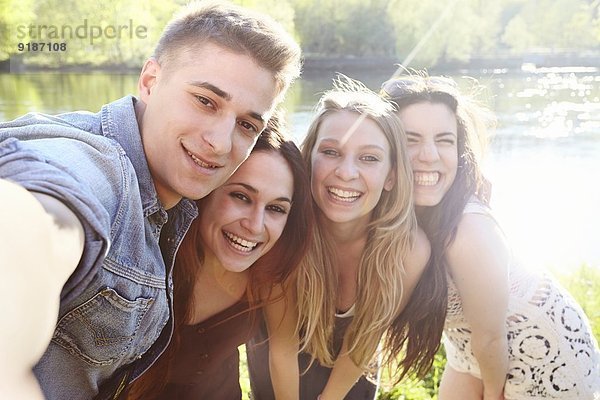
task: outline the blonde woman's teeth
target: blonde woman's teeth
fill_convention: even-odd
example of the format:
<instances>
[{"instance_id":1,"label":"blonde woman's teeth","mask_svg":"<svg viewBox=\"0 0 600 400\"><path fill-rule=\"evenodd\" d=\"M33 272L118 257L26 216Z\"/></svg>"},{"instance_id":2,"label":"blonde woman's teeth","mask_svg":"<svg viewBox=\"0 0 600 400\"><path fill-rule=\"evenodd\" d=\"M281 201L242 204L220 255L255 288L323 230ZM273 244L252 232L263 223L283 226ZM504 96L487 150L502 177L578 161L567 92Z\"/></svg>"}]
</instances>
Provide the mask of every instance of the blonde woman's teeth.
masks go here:
<instances>
[{"instance_id":1,"label":"blonde woman's teeth","mask_svg":"<svg viewBox=\"0 0 600 400\"><path fill-rule=\"evenodd\" d=\"M328 192L336 198L342 201L350 202L355 200L360 197L361 193L360 192L343 190L337 188L329 187Z\"/></svg>"}]
</instances>

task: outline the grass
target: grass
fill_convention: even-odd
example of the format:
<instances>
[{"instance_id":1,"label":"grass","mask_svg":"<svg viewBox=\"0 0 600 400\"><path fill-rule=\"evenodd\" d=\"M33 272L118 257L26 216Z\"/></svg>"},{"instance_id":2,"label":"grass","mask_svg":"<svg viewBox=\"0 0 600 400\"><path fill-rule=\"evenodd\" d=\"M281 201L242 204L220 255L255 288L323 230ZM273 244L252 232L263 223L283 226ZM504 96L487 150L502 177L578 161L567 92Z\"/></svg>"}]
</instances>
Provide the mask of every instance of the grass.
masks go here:
<instances>
[{"instance_id":1,"label":"grass","mask_svg":"<svg viewBox=\"0 0 600 400\"><path fill-rule=\"evenodd\" d=\"M575 299L588 317L596 340L600 342L600 268L584 264L569 273L555 271L554 275L561 284ZM381 387L377 400L422 400L437 399L437 389L446 361L443 349L441 349L436 356L431 370L425 379L407 378L396 387ZM240 382L243 394L243 400L249 400L249 386L244 346L240 346ZM382 374L384 381L386 374L384 370Z\"/></svg>"},{"instance_id":2,"label":"grass","mask_svg":"<svg viewBox=\"0 0 600 400\"><path fill-rule=\"evenodd\" d=\"M597 341L600 342L600 267L591 266L584 264L572 273L556 273L554 274L560 282L571 294L582 308L589 320L592 328L592 331Z\"/></svg>"},{"instance_id":3,"label":"grass","mask_svg":"<svg viewBox=\"0 0 600 400\"><path fill-rule=\"evenodd\" d=\"M240 374L240 384L242 391L242 400L249 400L250 386L248 373L247 366L247 362L245 345L241 345L238 349L240 354L240 366L239 370Z\"/></svg>"}]
</instances>

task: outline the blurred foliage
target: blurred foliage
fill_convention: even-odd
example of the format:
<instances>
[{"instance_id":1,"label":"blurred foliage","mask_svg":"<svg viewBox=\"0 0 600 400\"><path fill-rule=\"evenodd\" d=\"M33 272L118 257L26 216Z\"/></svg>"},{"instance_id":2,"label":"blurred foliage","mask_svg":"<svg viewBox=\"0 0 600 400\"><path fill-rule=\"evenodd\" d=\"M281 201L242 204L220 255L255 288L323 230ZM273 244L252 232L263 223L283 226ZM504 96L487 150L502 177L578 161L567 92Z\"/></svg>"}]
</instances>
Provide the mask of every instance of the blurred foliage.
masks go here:
<instances>
[{"instance_id":1,"label":"blurred foliage","mask_svg":"<svg viewBox=\"0 0 600 400\"><path fill-rule=\"evenodd\" d=\"M386 384L386 378L388 374L384 370L382 373L382 384L379 391L377 400L409 400L432 399L437 399L437 391L446 362L445 353L442 346L436 355L431 369L427 375L422 379L414 377L405 378L398 386L390 386Z\"/></svg>"},{"instance_id":2,"label":"blurred foliage","mask_svg":"<svg viewBox=\"0 0 600 400\"><path fill-rule=\"evenodd\" d=\"M444 2L428 0L234 0L238 4L269 13L296 37L308 57L393 57L403 60L423 37L428 38L415 56L413 67L431 67L444 62L466 62L475 57L504 57L537 52L574 54L583 51L598 53L600 49L600 0L455 0ZM158 1L106 0L102 2L84 2L73 0L0 0L0 62L12 56L13 62L48 67L66 67L70 66L136 68L150 55L163 27L172 15L186 0ZM21 34L31 26L36 30L41 26L60 28L66 26L76 28L86 23L100 28L128 26L117 39L104 35L91 43L90 38L67 37L68 52L27 52L19 54L16 44L39 40L39 35ZM143 27L147 32L142 38L132 34L131 28ZM51 41L43 36L41 41Z\"/></svg>"},{"instance_id":3,"label":"blurred foliage","mask_svg":"<svg viewBox=\"0 0 600 400\"><path fill-rule=\"evenodd\" d=\"M568 273L556 274L560 282L563 286L574 298L588 317L590 322L593 334L599 343L600 341L600 267L584 264L572 273Z\"/></svg>"},{"instance_id":4,"label":"blurred foliage","mask_svg":"<svg viewBox=\"0 0 600 400\"><path fill-rule=\"evenodd\" d=\"M0 0L0 60L5 60L12 54L16 53L18 40L14 31L14 27L22 21L31 21L35 19L36 15L34 5L34 0Z\"/></svg>"}]
</instances>

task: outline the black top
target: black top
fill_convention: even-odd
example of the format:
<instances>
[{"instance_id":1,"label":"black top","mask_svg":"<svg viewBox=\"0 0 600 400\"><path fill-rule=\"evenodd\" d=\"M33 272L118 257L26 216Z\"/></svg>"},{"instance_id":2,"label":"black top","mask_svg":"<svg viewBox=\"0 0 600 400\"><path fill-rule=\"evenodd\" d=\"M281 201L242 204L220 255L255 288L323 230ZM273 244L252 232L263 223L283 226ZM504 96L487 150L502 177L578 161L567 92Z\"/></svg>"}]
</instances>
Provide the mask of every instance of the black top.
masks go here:
<instances>
[{"instance_id":1,"label":"black top","mask_svg":"<svg viewBox=\"0 0 600 400\"><path fill-rule=\"evenodd\" d=\"M158 399L170 400L175 399L185 400L212 399L241 399L241 389L239 383L239 353L237 348L255 334L257 326L254 313L248 311L248 302L240 301L227 309L199 324L183 326L180 333L180 342L171 362L168 382L164 390Z\"/></svg>"},{"instance_id":2,"label":"black top","mask_svg":"<svg viewBox=\"0 0 600 400\"><path fill-rule=\"evenodd\" d=\"M275 400L269 370L269 352L266 327L263 322L256 336L247 344L248 367L253 400ZM306 370L310 363L310 355L306 353L300 353L298 357L299 369L301 374L306 371L300 378L300 400L315 400L325 387L332 369L322 366L318 361L314 361L310 367ZM355 384L346 396L344 400L373 400L376 396L377 384L373 383L363 375ZM338 354L341 349L344 334L353 318L341 318L336 316L333 339L334 354Z\"/></svg>"}]
</instances>

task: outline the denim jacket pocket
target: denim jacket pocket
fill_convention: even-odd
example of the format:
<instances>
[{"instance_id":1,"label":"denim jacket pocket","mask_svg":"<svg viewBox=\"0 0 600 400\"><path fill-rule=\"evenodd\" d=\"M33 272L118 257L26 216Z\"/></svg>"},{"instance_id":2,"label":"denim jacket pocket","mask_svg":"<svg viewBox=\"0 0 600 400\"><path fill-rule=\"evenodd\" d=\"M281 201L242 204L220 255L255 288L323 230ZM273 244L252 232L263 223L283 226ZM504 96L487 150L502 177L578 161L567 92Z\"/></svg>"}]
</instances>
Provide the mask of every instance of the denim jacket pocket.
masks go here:
<instances>
[{"instance_id":1,"label":"denim jacket pocket","mask_svg":"<svg viewBox=\"0 0 600 400\"><path fill-rule=\"evenodd\" d=\"M72 354L78 356L91 365L110 365L121 360L130 350L142 319L154 301L152 298L138 298L133 301L124 298L111 288L107 287L87 301L66 314L58 322L52 341L59 345Z\"/></svg>"}]
</instances>

